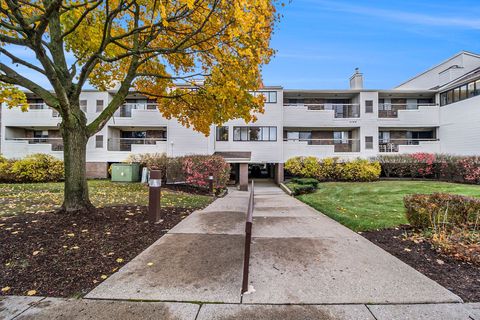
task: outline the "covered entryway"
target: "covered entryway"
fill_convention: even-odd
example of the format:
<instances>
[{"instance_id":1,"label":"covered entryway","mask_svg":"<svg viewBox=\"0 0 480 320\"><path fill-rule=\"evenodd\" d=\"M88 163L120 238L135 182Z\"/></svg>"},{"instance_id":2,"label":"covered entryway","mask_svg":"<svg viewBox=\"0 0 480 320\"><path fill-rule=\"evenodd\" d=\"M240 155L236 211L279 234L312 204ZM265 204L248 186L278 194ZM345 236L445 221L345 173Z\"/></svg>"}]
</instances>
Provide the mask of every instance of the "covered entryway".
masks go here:
<instances>
[{"instance_id":1,"label":"covered entryway","mask_svg":"<svg viewBox=\"0 0 480 320\"><path fill-rule=\"evenodd\" d=\"M251 161L251 152L246 152L241 151L237 152L215 152L215 155L219 155L225 158L225 159L231 166L231 175L230 180L238 186L241 191L248 191L248 183L249 179L256 179L254 180L262 179L271 180L278 184L284 181L284 176L283 163L256 163Z\"/></svg>"}]
</instances>

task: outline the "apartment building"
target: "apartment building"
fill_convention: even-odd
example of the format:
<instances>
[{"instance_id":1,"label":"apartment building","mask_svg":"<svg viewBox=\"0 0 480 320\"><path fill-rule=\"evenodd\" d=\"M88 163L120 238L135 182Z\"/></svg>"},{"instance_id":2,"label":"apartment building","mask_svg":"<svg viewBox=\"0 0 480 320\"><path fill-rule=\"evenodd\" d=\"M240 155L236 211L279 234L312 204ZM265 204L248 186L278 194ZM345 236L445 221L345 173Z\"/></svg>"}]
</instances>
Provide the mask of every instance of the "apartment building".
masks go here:
<instances>
[{"instance_id":1,"label":"apartment building","mask_svg":"<svg viewBox=\"0 0 480 320\"><path fill-rule=\"evenodd\" d=\"M90 139L87 148L87 170L90 177L98 178L107 177L109 164L124 161L130 154L145 153L164 153L171 157L192 154L219 154L231 163L235 178L245 188L249 175L270 177L278 181L283 180L283 163L293 156L337 157L348 159L360 157L368 158L383 154L394 154L424 152L469 155L480 155L480 144L477 139L480 135L480 55L467 52L461 52L454 56L392 89L380 90L364 88L362 74L357 69L350 79L350 88L343 90L293 90L275 86L265 87L255 93L265 95L265 113L259 114L256 123L246 123L242 120L233 120L217 127L212 126L209 137L182 126L174 119L168 120L158 111L154 102L134 93L129 94L125 102L103 129ZM57 113L32 94L28 94L30 107L28 112L22 112L18 109L1 108L1 152L8 158L18 158L35 153L48 153L61 158L63 145L59 132L60 119ZM112 97L112 92L86 91L81 94L81 106L88 119L93 119L108 103Z\"/></svg>"}]
</instances>

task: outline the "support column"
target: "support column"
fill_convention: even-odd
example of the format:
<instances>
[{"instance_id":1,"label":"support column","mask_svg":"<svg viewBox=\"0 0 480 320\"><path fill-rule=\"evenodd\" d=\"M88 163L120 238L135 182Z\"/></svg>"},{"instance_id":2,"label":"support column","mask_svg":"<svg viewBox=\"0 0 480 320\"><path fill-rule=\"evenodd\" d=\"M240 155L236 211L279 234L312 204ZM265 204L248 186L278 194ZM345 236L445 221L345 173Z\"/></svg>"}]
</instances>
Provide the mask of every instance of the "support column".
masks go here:
<instances>
[{"instance_id":1,"label":"support column","mask_svg":"<svg viewBox=\"0 0 480 320\"><path fill-rule=\"evenodd\" d=\"M283 182L284 180L284 164L282 163L279 163L275 164L275 175L274 180L276 184L279 184Z\"/></svg>"},{"instance_id":2,"label":"support column","mask_svg":"<svg viewBox=\"0 0 480 320\"><path fill-rule=\"evenodd\" d=\"M248 164L246 163L241 163L239 166L239 178L240 188L239 186L240 191L248 191Z\"/></svg>"}]
</instances>

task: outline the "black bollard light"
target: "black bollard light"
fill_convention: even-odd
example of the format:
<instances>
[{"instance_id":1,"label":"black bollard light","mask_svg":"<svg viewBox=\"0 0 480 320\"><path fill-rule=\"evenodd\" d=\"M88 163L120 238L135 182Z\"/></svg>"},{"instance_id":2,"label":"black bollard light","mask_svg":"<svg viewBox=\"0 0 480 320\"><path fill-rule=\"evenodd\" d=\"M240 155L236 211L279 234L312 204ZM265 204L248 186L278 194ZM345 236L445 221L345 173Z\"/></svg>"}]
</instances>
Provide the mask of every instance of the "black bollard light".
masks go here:
<instances>
[{"instance_id":1,"label":"black bollard light","mask_svg":"<svg viewBox=\"0 0 480 320\"><path fill-rule=\"evenodd\" d=\"M150 170L149 189L149 214L148 218L150 223L157 223L161 218L161 170Z\"/></svg>"},{"instance_id":2,"label":"black bollard light","mask_svg":"<svg viewBox=\"0 0 480 320\"><path fill-rule=\"evenodd\" d=\"M212 173L210 173L208 177L209 183L209 190L212 195L214 194L214 190L213 183L214 178Z\"/></svg>"}]
</instances>

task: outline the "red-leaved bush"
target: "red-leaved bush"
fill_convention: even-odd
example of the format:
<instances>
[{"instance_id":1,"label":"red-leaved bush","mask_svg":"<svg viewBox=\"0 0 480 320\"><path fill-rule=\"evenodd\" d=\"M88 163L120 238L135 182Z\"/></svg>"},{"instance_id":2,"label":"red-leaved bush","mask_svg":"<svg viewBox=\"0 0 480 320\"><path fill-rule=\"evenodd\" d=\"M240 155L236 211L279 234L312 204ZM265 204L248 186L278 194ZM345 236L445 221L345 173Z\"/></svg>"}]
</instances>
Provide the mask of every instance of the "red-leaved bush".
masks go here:
<instances>
[{"instance_id":1,"label":"red-leaved bush","mask_svg":"<svg viewBox=\"0 0 480 320\"><path fill-rule=\"evenodd\" d=\"M417 174L421 176L421 177L425 177L433 174L434 172L434 165L436 157L435 154L423 153L416 153L412 154L409 155L412 159L414 164L416 165L411 168L414 170L413 174Z\"/></svg>"},{"instance_id":2,"label":"red-leaved bush","mask_svg":"<svg viewBox=\"0 0 480 320\"><path fill-rule=\"evenodd\" d=\"M474 156L456 156L445 154L413 153L415 154L387 155L378 156L376 160L380 162L383 174L388 177L435 178L446 181L457 182L462 182L480 184L480 157Z\"/></svg>"},{"instance_id":3,"label":"red-leaved bush","mask_svg":"<svg viewBox=\"0 0 480 320\"><path fill-rule=\"evenodd\" d=\"M185 177L185 183L201 187L207 187L209 182L208 181L209 176L213 175L213 184L215 189L225 188L229 179L230 171L230 166L223 157L214 155L208 156L197 155L195 156L186 156L182 158L182 166Z\"/></svg>"}]
</instances>

